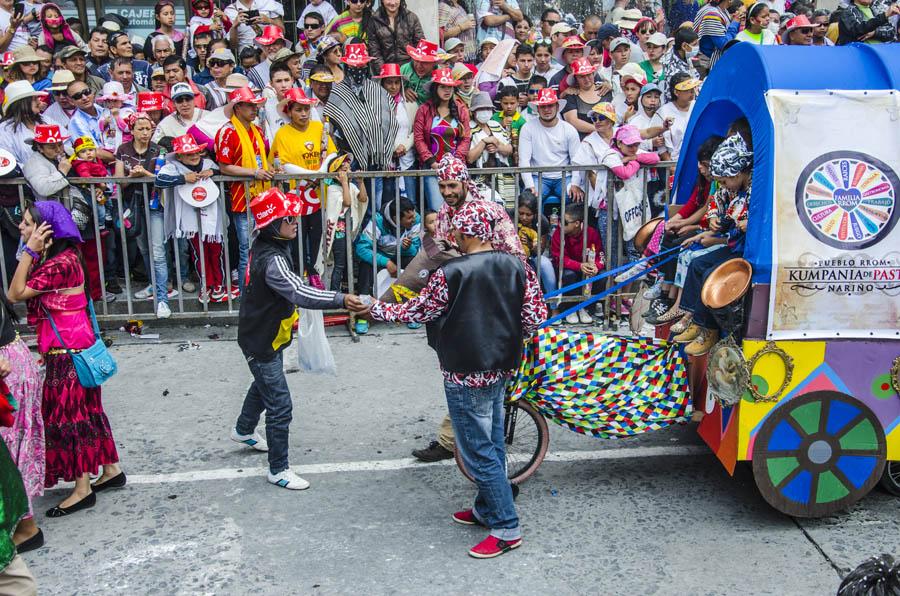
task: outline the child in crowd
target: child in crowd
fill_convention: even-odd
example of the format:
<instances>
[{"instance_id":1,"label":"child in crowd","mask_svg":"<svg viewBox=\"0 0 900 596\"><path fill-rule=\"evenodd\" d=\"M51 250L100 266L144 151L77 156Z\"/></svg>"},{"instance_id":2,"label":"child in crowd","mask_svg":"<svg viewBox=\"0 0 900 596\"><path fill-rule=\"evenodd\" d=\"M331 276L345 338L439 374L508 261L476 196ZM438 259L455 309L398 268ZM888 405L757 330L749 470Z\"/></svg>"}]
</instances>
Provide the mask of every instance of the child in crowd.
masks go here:
<instances>
[{"instance_id":1,"label":"child in crowd","mask_svg":"<svg viewBox=\"0 0 900 596\"><path fill-rule=\"evenodd\" d=\"M350 179L351 163L349 159L338 158L342 162L335 167L337 160L328 167L330 171L338 169L337 179L326 179L325 226L322 242L322 248L315 266L317 271L325 271L326 262L330 257L333 261L329 290L339 292L346 276L347 268L347 245L355 240L366 213L368 198L365 185ZM350 229L347 229L347 216L348 212ZM315 213L312 217L317 217L321 214Z\"/></svg>"},{"instance_id":2,"label":"child in crowd","mask_svg":"<svg viewBox=\"0 0 900 596\"><path fill-rule=\"evenodd\" d=\"M586 278L597 275L605 266L605 257L599 233L594 227L584 227L585 205L576 203L566 205L562 224L552 232L550 252L554 268L562 264L562 286L566 286ZM568 324L591 324L594 318L583 308L565 317ZM582 287L565 293L568 296L585 293ZM586 244L584 239L586 229Z\"/></svg>"},{"instance_id":3,"label":"child in crowd","mask_svg":"<svg viewBox=\"0 0 900 596\"><path fill-rule=\"evenodd\" d=\"M495 98L500 107L499 111L495 113L493 120L500 123L510 138L511 142L515 145L517 141L521 128L526 122L525 118L519 113L519 93L517 87L513 86L503 86L500 90Z\"/></svg>"},{"instance_id":4,"label":"child in crowd","mask_svg":"<svg viewBox=\"0 0 900 596\"><path fill-rule=\"evenodd\" d=\"M188 40L193 40L197 29L202 26L207 26L212 34L214 38L220 39L225 37L230 31L232 24L230 20L219 7L214 5L213 0L192 0L191 5L192 15L188 23L189 34L187 36ZM196 54L191 46L189 53L193 58Z\"/></svg>"},{"instance_id":5,"label":"child in crowd","mask_svg":"<svg viewBox=\"0 0 900 596\"><path fill-rule=\"evenodd\" d=\"M410 200L400 198L399 203L399 220L397 216L397 206L394 199L386 201L381 211L375 213L374 219L368 223L357 239L354 247L358 262L358 287L360 293L371 293L378 295L372 288L376 275L373 265L373 259L379 269L387 269L390 276L396 278L400 269L408 264L418 252L421 246L420 232L421 219ZM361 318L357 322L357 333L364 333L368 332L368 323ZM395 262L399 248L400 262Z\"/></svg>"},{"instance_id":6,"label":"child in crowd","mask_svg":"<svg viewBox=\"0 0 900 596\"><path fill-rule=\"evenodd\" d=\"M691 322L685 331L675 336L674 341L688 344L684 351L690 356L699 356L707 353L719 339L719 332L715 320L700 299L700 293L704 282L711 272L725 261L742 256L748 220L752 181L753 153L742 136L734 134L721 143L710 160L710 173L719 186L711 200L706 214L708 229L700 234L684 241L685 246L699 245L705 248L716 247L709 252L693 258L686 272L681 304L683 310L692 314Z\"/></svg>"},{"instance_id":7,"label":"child in crowd","mask_svg":"<svg viewBox=\"0 0 900 596\"><path fill-rule=\"evenodd\" d=\"M719 136L712 136L702 143L697 152L698 174L694 189L690 197L677 214L673 216L665 223L663 236L659 246L660 252L673 248L703 229L702 225L707 221L704 217L707 211L710 197L717 188L709 173L710 158L724 138ZM652 300L645 317L650 324L658 325L684 318L672 327L679 333L685 329L691 318L680 307L682 286L684 281L684 275L691 260L701 252L687 250L680 253L678 257L660 266L657 277L657 281L652 288L645 293L645 297Z\"/></svg>"},{"instance_id":8,"label":"child in crowd","mask_svg":"<svg viewBox=\"0 0 900 596\"><path fill-rule=\"evenodd\" d=\"M425 232L425 235L434 240L437 228L437 212L429 209L425 211L425 215L423 219L423 223Z\"/></svg>"},{"instance_id":9,"label":"child in crowd","mask_svg":"<svg viewBox=\"0 0 900 596\"><path fill-rule=\"evenodd\" d=\"M166 163L156 175L155 187L164 192L166 237L187 238L190 242L195 269L206 277L206 286L201 288L198 298L202 304L227 301L229 297L224 281L223 232L225 225L221 204L213 194L208 194L203 186L196 186L191 193L178 188L185 185L193 185L212 176L218 168L213 161L203 156L204 149L188 134L173 138L173 152L166 156ZM236 286L231 289L230 297L235 300L240 294Z\"/></svg>"},{"instance_id":10,"label":"child in crowd","mask_svg":"<svg viewBox=\"0 0 900 596\"><path fill-rule=\"evenodd\" d=\"M108 168L97 156L97 147L92 137L88 136L83 136L73 140L73 154L70 158L72 165L70 172L70 177L91 178L107 178L110 174ZM107 221L105 205L108 200L113 194L115 184L102 184L96 186L94 196L98 206L98 221L103 222Z\"/></svg>"},{"instance_id":11,"label":"child in crowd","mask_svg":"<svg viewBox=\"0 0 900 596\"><path fill-rule=\"evenodd\" d=\"M518 235L530 264L539 274L544 293L557 290L556 275L553 265L548 257L544 254L544 249L548 235L549 221L542 215L541 229L542 235L538 236L536 221L538 216L537 199L532 191L524 191L519 195L518 218ZM551 316L558 314L559 300L553 300Z\"/></svg>"},{"instance_id":12,"label":"child in crowd","mask_svg":"<svg viewBox=\"0 0 900 596\"><path fill-rule=\"evenodd\" d=\"M103 142L104 148L113 153L123 144L132 140L131 132L127 122L127 116L134 111L133 104L134 96L130 94L125 94L123 84L113 81L104 84L102 93L95 101L108 110L109 114L101 119L99 124ZM132 106L126 108L126 102Z\"/></svg>"}]
</instances>

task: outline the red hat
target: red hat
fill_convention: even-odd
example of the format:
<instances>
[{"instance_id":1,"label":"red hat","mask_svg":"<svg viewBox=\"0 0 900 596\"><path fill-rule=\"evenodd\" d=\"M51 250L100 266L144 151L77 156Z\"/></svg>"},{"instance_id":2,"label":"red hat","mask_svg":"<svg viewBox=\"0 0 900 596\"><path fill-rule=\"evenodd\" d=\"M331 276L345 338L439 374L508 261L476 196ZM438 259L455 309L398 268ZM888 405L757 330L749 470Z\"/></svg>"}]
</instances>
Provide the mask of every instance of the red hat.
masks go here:
<instances>
[{"instance_id":1,"label":"red hat","mask_svg":"<svg viewBox=\"0 0 900 596\"><path fill-rule=\"evenodd\" d=\"M251 90L249 86L244 86L231 92L229 96L229 102L233 104L242 103L248 103L258 105L263 103L267 100L264 97L258 96Z\"/></svg>"},{"instance_id":2,"label":"red hat","mask_svg":"<svg viewBox=\"0 0 900 596\"><path fill-rule=\"evenodd\" d=\"M255 221L256 229L262 229L280 218L299 215L301 205L297 196L292 194L287 195L276 187L271 187L252 199L249 206Z\"/></svg>"},{"instance_id":3,"label":"red hat","mask_svg":"<svg viewBox=\"0 0 900 596\"><path fill-rule=\"evenodd\" d=\"M416 47L408 45L406 47L407 52L411 59L422 62L438 62L438 46L434 43L424 39L419 41Z\"/></svg>"},{"instance_id":4,"label":"red hat","mask_svg":"<svg viewBox=\"0 0 900 596\"><path fill-rule=\"evenodd\" d=\"M198 28L194 31L193 36L195 37L201 34L207 33L212 34L212 32L211 28L207 25L201 25L197 27Z\"/></svg>"},{"instance_id":5,"label":"red hat","mask_svg":"<svg viewBox=\"0 0 900 596\"><path fill-rule=\"evenodd\" d=\"M400 68L399 64L390 63L382 64L381 69L378 75L371 78L375 79L380 79L396 77L401 77Z\"/></svg>"},{"instance_id":6,"label":"red hat","mask_svg":"<svg viewBox=\"0 0 900 596\"><path fill-rule=\"evenodd\" d=\"M572 74L576 76L593 74L596 70L596 68L587 57L582 57L575 60L571 63L572 70Z\"/></svg>"},{"instance_id":7,"label":"red hat","mask_svg":"<svg viewBox=\"0 0 900 596\"><path fill-rule=\"evenodd\" d=\"M12 52L4 52L0 58L0 66L6 67L11 65L14 63L15 57Z\"/></svg>"},{"instance_id":8,"label":"red hat","mask_svg":"<svg viewBox=\"0 0 900 596\"><path fill-rule=\"evenodd\" d=\"M460 85L462 82L453 78L451 69L447 68L443 68L441 69L437 69L432 72L432 83L440 85L455 87Z\"/></svg>"},{"instance_id":9,"label":"red hat","mask_svg":"<svg viewBox=\"0 0 900 596\"><path fill-rule=\"evenodd\" d=\"M173 150L176 154L183 155L203 152L204 148L200 146L190 134L186 134L181 136L174 138L172 144Z\"/></svg>"},{"instance_id":10,"label":"red hat","mask_svg":"<svg viewBox=\"0 0 900 596\"><path fill-rule=\"evenodd\" d=\"M344 54L340 61L352 67L361 67L366 65L373 59L368 55L367 46L364 44L348 44L345 49Z\"/></svg>"},{"instance_id":11,"label":"red hat","mask_svg":"<svg viewBox=\"0 0 900 596\"><path fill-rule=\"evenodd\" d=\"M552 88L543 88L538 93L536 100L532 103L537 106L557 104L559 102L556 90Z\"/></svg>"},{"instance_id":12,"label":"red hat","mask_svg":"<svg viewBox=\"0 0 900 596\"><path fill-rule=\"evenodd\" d=\"M799 15L787 21L785 28L785 32L788 33L794 29L801 28L813 28L813 25L805 15Z\"/></svg>"},{"instance_id":13,"label":"red hat","mask_svg":"<svg viewBox=\"0 0 900 596\"><path fill-rule=\"evenodd\" d=\"M164 95L158 92L139 92L137 98L137 111L142 112L148 112L158 110L164 110Z\"/></svg>"},{"instance_id":14,"label":"red hat","mask_svg":"<svg viewBox=\"0 0 900 596\"><path fill-rule=\"evenodd\" d=\"M266 25L263 30L263 32L260 36L255 38L255 40L258 44L266 46L274 43L280 40L287 41L283 34L283 32L281 28L275 25Z\"/></svg>"},{"instance_id":15,"label":"red hat","mask_svg":"<svg viewBox=\"0 0 900 596\"><path fill-rule=\"evenodd\" d=\"M286 194L290 200L296 203L297 214L302 217L311 215L319 211L323 205L319 198L315 181L309 181L309 184L302 184L297 187L294 192Z\"/></svg>"},{"instance_id":16,"label":"red hat","mask_svg":"<svg viewBox=\"0 0 900 596\"><path fill-rule=\"evenodd\" d=\"M68 140L70 136L63 135L58 125L54 124L36 124L34 131L34 135L33 142L40 144L60 143Z\"/></svg>"},{"instance_id":17,"label":"red hat","mask_svg":"<svg viewBox=\"0 0 900 596\"><path fill-rule=\"evenodd\" d=\"M279 102L279 107L282 112L286 114L290 111L291 104L296 103L304 105L314 105L318 103L318 99L314 97L308 97L301 88L293 87L284 92L283 100Z\"/></svg>"}]
</instances>

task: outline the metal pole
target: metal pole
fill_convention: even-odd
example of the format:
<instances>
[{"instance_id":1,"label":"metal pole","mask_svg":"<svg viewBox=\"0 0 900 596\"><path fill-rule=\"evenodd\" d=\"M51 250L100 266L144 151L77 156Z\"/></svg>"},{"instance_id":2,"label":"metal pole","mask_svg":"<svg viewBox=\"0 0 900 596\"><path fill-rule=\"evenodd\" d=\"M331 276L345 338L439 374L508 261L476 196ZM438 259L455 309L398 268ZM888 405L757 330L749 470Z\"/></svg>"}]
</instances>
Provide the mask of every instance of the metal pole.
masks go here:
<instances>
[{"instance_id":1,"label":"metal pole","mask_svg":"<svg viewBox=\"0 0 900 596\"><path fill-rule=\"evenodd\" d=\"M130 278L130 266L125 228L125 221L122 196L122 184L116 182L116 199L118 207L120 238L122 245L122 253L124 269L126 298L128 315L132 316L134 312L133 308Z\"/></svg>"},{"instance_id":2,"label":"metal pole","mask_svg":"<svg viewBox=\"0 0 900 596\"><path fill-rule=\"evenodd\" d=\"M158 301L156 283L157 283L151 222L151 215L149 205L148 185L142 182L144 214L146 225L146 231L147 251L148 249L150 268L149 275L151 283L151 294L153 302L153 311L155 314L158 306ZM162 248L165 250L165 241Z\"/></svg>"},{"instance_id":3,"label":"metal pole","mask_svg":"<svg viewBox=\"0 0 900 596\"><path fill-rule=\"evenodd\" d=\"M205 258L205 250L202 229L202 217L200 209L195 209L198 227L198 231L196 236L197 246L197 256L200 266L200 291L202 296L205 291L207 300L202 303L203 311L208 314L209 308L209 303L211 300L211 293L208 288Z\"/></svg>"},{"instance_id":4,"label":"metal pole","mask_svg":"<svg viewBox=\"0 0 900 596\"><path fill-rule=\"evenodd\" d=\"M223 248L225 267L225 278L227 297L228 311L232 312L234 308L232 291L234 287L231 278L231 268L229 250L230 250L228 228L224 215L226 211L224 183L220 181L220 194L217 200L220 215L219 220L222 227L223 237ZM240 277L243 273L238 270L238 285L240 285Z\"/></svg>"},{"instance_id":5,"label":"metal pole","mask_svg":"<svg viewBox=\"0 0 900 596\"><path fill-rule=\"evenodd\" d=\"M95 239L98 267L100 278L100 289L103 314L108 316L108 305L106 300L105 275L103 260L103 250L101 234L99 225L96 194L97 186L94 184L90 184L91 202L92 211L94 223Z\"/></svg>"}]
</instances>

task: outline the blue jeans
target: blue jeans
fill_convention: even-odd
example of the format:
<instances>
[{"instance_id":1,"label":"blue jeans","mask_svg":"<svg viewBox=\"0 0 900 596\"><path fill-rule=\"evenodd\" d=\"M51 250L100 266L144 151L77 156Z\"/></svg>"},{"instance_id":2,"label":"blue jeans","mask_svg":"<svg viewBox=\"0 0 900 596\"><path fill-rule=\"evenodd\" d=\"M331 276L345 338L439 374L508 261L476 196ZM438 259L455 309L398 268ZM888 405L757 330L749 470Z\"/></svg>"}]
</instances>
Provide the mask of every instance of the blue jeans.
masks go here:
<instances>
[{"instance_id":1,"label":"blue jeans","mask_svg":"<svg viewBox=\"0 0 900 596\"><path fill-rule=\"evenodd\" d=\"M268 444L268 459L270 472L275 475L289 468L288 457L289 427L292 420L292 403L290 393L283 369L283 352L278 352L275 357L267 361L261 361L255 358L248 358L248 365L254 379L247 393L235 429L241 435L251 435L258 425L261 413L266 410L266 440Z\"/></svg>"},{"instance_id":2,"label":"blue jeans","mask_svg":"<svg viewBox=\"0 0 900 596\"><path fill-rule=\"evenodd\" d=\"M248 211L241 213L233 213L235 227L235 231L238 243L239 258L238 265L238 282L241 293L243 293L246 273L246 268L248 263L250 226L248 218ZM230 276L230 272L225 273Z\"/></svg>"},{"instance_id":3,"label":"blue jeans","mask_svg":"<svg viewBox=\"0 0 900 596\"><path fill-rule=\"evenodd\" d=\"M708 329L713 329L717 328L715 319L711 312L702 302L700 296L703 285L709 275L716 268L728 260L742 256L741 252L733 253L729 247L723 245L717 249L695 257L688 267L682 293L681 308L693 314L692 321L699 326Z\"/></svg>"},{"instance_id":4,"label":"blue jeans","mask_svg":"<svg viewBox=\"0 0 900 596\"><path fill-rule=\"evenodd\" d=\"M439 184L436 176L428 176L424 178L424 184L425 202L426 208L438 212L444 203L442 196L439 190Z\"/></svg>"},{"instance_id":5,"label":"blue jeans","mask_svg":"<svg viewBox=\"0 0 900 596\"><path fill-rule=\"evenodd\" d=\"M158 302L167 302L168 270L166 241L164 227L164 210L150 210L150 217L147 228L149 229L149 252L152 259L152 265L155 277L155 293ZM145 265L150 272L148 261L145 257Z\"/></svg>"},{"instance_id":6,"label":"blue jeans","mask_svg":"<svg viewBox=\"0 0 900 596\"><path fill-rule=\"evenodd\" d=\"M522 536L505 465L504 420L503 404L505 395L505 379L483 388L472 388L444 381L444 387L455 436L456 447L466 467L475 479L478 490L473 509L474 516L491 530L491 535L503 540L515 540Z\"/></svg>"}]
</instances>

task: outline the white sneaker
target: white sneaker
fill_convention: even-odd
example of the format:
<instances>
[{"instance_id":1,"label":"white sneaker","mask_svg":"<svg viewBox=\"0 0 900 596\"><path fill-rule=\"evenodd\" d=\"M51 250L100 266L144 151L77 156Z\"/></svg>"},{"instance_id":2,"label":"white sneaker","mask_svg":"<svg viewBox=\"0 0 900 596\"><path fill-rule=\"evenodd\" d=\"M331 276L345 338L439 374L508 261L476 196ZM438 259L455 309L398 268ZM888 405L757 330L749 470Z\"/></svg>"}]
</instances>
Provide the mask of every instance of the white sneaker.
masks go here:
<instances>
[{"instance_id":1,"label":"white sneaker","mask_svg":"<svg viewBox=\"0 0 900 596\"><path fill-rule=\"evenodd\" d=\"M574 312L566 316L565 320L567 324L578 324L579 322L579 318L578 313Z\"/></svg>"},{"instance_id":2,"label":"white sneaker","mask_svg":"<svg viewBox=\"0 0 900 596\"><path fill-rule=\"evenodd\" d=\"M231 440L251 447L256 450L263 452L268 452L268 446L265 440L255 431L250 435L242 435L238 434L235 428L232 428L230 436Z\"/></svg>"},{"instance_id":3,"label":"white sneaker","mask_svg":"<svg viewBox=\"0 0 900 596\"><path fill-rule=\"evenodd\" d=\"M189 280L187 280L181 284L182 290L187 293L191 293L197 290L196 284Z\"/></svg>"},{"instance_id":4,"label":"white sneaker","mask_svg":"<svg viewBox=\"0 0 900 596\"><path fill-rule=\"evenodd\" d=\"M167 298L171 299L176 297L179 295L179 291L173 287L173 288L167 290Z\"/></svg>"},{"instance_id":5,"label":"white sneaker","mask_svg":"<svg viewBox=\"0 0 900 596\"><path fill-rule=\"evenodd\" d=\"M625 280L637 275L649 267L648 262L644 261L646 262L639 263L633 266L627 270L621 273L614 278L614 282L619 283L625 281Z\"/></svg>"},{"instance_id":6,"label":"white sneaker","mask_svg":"<svg viewBox=\"0 0 900 596\"><path fill-rule=\"evenodd\" d=\"M580 323L584 324L588 324L593 323L593 319L589 313L584 309L580 309L577 314Z\"/></svg>"},{"instance_id":7,"label":"white sneaker","mask_svg":"<svg viewBox=\"0 0 900 596\"><path fill-rule=\"evenodd\" d=\"M167 303L163 302L159 302L157 306L156 315L157 319L166 319L170 317L172 313Z\"/></svg>"},{"instance_id":8,"label":"white sneaker","mask_svg":"<svg viewBox=\"0 0 900 596\"><path fill-rule=\"evenodd\" d=\"M152 287L148 285L147 287L143 289L138 291L134 293L134 298L138 300L146 300L151 299L152 295Z\"/></svg>"},{"instance_id":9,"label":"white sneaker","mask_svg":"<svg viewBox=\"0 0 900 596\"><path fill-rule=\"evenodd\" d=\"M653 300L660 297L662 294L662 278L658 277L654 284L643 293L643 298L647 300Z\"/></svg>"},{"instance_id":10,"label":"white sneaker","mask_svg":"<svg viewBox=\"0 0 900 596\"><path fill-rule=\"evenodd\" d=\"M304 490L310 487L309 482L295 474L290 468L275 475L268 473L267 476L269 482L283 488L291 490Z\"/></svg>"}]
</instances>

